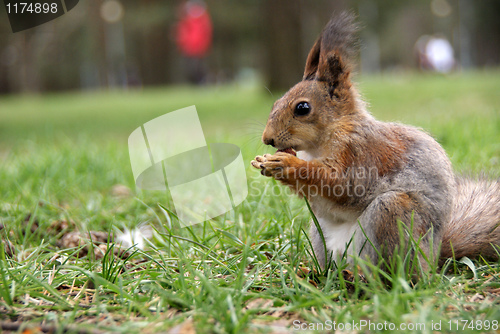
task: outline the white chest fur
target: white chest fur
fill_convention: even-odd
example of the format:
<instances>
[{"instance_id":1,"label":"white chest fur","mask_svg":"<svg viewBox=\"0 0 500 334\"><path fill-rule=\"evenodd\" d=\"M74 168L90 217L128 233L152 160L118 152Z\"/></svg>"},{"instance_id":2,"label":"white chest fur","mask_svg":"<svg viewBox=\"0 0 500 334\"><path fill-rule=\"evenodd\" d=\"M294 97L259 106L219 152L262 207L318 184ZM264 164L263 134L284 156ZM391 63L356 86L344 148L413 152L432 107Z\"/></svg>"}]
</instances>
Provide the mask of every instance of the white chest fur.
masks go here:
<instances>
[{"instance_id":1,"label":"white chest fur","mask_svg":"<svg viewBox=\"0 0 500 334\"><path fill-rule=\"evenodd\" d=\"M301 159L306 161L310 161L314 159L314 155L310 152L306 151L297 151L297 157Z\"/></svg>"},{"instance_id":2,"label":"white chest fur","mask_svg":"<svg viewBox=\"0 0 500 334\"><path fill-rule=\"evenodd\" d=\"M318 223L319 221L321 227L325 238L326 246L329 253L332 253L334 260L338 262L346 250L346 246L349 245L349 248L346 254L348 255L352 255L354 250L354 240L353 236L355 232L357 225L356 223L348 222L341 224L334 224L330 221L325 220L321 218L318 218Z\"/></svg>"},{"instance_id":3,"label":"white chest fur","mask_svg":"<svg viewBox=\"0 0 500 334\"><path fill-rule=\"evenodd\" d=\"M353 236L358 226L357 221L359 217L359 213L352 211L336 205L331 200L319 196L311 196L309 200L314 213L322 229L325 240L328 253L332 253L334 261L337 261L343 255L346 250L346 246L350 244L347 254L350 255L354 253L354 240ZM299 151L297 156L304 160L309 161L315 158L314 153Z\"/></svg>"}]
</instances>

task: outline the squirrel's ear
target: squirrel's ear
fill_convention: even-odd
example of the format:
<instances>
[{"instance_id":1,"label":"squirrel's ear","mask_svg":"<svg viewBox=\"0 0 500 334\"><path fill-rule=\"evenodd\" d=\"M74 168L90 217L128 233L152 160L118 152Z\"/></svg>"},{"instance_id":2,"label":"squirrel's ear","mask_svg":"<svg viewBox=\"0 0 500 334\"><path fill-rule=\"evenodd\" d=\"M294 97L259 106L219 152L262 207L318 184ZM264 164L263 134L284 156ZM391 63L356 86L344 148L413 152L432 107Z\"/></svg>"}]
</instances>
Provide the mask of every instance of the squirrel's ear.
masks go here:
<instances>
[{"instance_id":1,"label":"squirrel's ear","mask_svg":"<svg viewBox=\"0 0 500 334\"><path fill-rule=\"evenodd\" d=\"M349 75L350 77L350 71L348 66L342 59L341 55L334 51L332 51L325 55L320 55L317 74L316 72L316 80L328 83L330 97L336 96L339 97L340 91L349 89L351 85Z\"/></svg>"},{"instance_id":2,"label":"squirrel's ear","mask_svg":"<svg viewBox=\"0 0 500 334\"><path fill-rule=\"evenodd\" d=\"M343 12L338 15L334 15L327 24L309 54L304 75L304 80L316 80L325 82L329 84L330 96L343 94L339 91L343 89L347 89L351 86L349 76L356 48L356 37L357 27L354 14L350 12Z\"/></svg>"},{"instance_id":3,"label":"squirrel's ear","mask_svg":"<svg viewBox=\"0 0 500 334\"><path fill-rule=\"evenodd\" d=\"M309 53L306 62L303 78L303 80L312 80L315 78L318 67L320 55L321 41L321 35L316 41Z\"/></svg>"}]
</instances>

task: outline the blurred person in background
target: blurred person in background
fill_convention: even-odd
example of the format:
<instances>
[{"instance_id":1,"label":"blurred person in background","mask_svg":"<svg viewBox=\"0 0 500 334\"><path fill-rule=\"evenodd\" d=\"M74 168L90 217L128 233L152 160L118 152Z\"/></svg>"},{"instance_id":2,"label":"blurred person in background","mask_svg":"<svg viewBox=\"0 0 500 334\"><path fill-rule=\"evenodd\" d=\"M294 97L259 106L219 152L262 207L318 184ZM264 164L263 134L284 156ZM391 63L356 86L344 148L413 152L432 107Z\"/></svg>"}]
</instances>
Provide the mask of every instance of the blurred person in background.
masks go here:
<instances>
[{"instance_id":1,"label":"blurred person in background","mask_svg":"<svg viewBox=\"0 0 500 334\"><path fill-rule=\"evenodd\" d=\"M438 36L427 36L427 35L419 38L416 44L416 49L420 68L424 70L429 70L441 73L448 73L454 69L456 64L453 47L446 38Z\"/></svg>"},{"instance_id":2,"label":"blurred person in background","mask_svg":"<svg viewBox=\"0 0 500 334\"><path fill-rule=\"evenodd\" d=\"M201 84L206 81L207 73L206 57L210 50L212 42L212 22L205 3L202 1L193 0L182 3L179 12L179 20L176 27L176 42L179 49L184 58L189 82L196 84Z\"/></svg>"}]
</instances>

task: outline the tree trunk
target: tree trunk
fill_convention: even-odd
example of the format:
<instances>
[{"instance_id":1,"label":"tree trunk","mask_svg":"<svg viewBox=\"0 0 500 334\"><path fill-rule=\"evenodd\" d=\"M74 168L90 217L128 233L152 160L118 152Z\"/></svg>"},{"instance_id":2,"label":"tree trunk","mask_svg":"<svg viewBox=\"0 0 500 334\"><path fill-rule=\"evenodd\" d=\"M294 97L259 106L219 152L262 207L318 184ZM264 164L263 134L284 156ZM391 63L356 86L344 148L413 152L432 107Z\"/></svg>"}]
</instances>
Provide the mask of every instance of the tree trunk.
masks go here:
<instances>
[{"instance_id":1,"label":"tree trunk","mask_svg":"<svg viewBox=\"0 0 500 334\"><path fill-rule=\"evenodd\" d=\"M103 0L93 0L88 2L89 21L92 23L88 25L90 32L90 46L93 50L92 55L93 55L92 60L93 65L97 69L100 87L108 87L108 72L106 64L106 55L105 24L101 16L100 10L103 2Z\"/></svg>"},{"instance_id":2,"label":"tree trunk","mask_svg":"<svg viewBox=\"0 0 500 334\"><path fill-rule=\"evenodd\" d=\"M300 0L268 0L263 3L262 11L263 10L264 25L263 34L266 52L266 69L268 88L272 90L286 90L300 79L302 74L301 33L300 6Z\"/></svg>"},{"instance_id":3,"label":"tree trunk","mask_svg":"<svg viewBox=\"0 0 500 334\"><path fill-rule=\"evenodd\" d=\"M286 90L301 79L306 58L309 50L331 16L332 12L339 12L347 7L346 0L333 1L329 0L265 0L261 8L263 21L262 33L266 50L265 70L268 88L272 90Z\"/></svg>"}]
</instances>

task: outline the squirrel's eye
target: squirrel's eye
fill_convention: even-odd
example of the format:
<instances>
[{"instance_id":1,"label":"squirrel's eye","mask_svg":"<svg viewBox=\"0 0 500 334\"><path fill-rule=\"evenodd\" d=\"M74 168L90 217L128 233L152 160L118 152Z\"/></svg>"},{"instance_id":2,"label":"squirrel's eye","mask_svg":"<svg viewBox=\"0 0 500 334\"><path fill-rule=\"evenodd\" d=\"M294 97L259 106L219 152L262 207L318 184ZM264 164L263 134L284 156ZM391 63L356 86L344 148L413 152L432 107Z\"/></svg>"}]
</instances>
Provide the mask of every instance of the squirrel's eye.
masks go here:
<instances>
[{"instance_id":1,"label":"squirrel's eye","mask_svg":"<svg viewBox=\"0 0 500 334\"><path fill-rule=\"evenodd\" d=\"M301 102L297 104L295 108L294 113L297 116L303 116L309 114L311 110L310 106L308 102Z\"/></svg>"}]
</instances>

